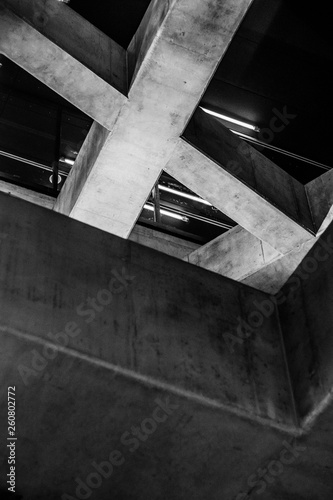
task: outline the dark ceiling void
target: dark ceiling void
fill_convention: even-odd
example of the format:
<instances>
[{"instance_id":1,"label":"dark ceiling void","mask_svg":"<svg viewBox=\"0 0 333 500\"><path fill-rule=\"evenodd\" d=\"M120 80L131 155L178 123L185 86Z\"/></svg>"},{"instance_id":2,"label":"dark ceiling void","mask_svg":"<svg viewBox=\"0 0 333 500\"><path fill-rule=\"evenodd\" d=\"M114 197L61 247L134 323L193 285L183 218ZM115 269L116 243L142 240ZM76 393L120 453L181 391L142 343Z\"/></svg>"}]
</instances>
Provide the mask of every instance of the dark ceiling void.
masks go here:
<instances>
[{"instance_id":1,"label":"dark ceiling void","mask_svg":"<svg viewBox=\"0 0 333 500\"><path fill-rule=\"evenodd\" d=\"M53 196L57 196L90 128L92 120L74 107L69 103L5 57L0 54L0 179L8 181ZM54 182L57 176L53 177L53 170L58 170L58 182Z\"/></svg>"},{"instance_id":2,"label":"dark ceiling void","mask_svg":"<svg viewBox=\"0 0 333 500\"><path fill-rule=\"evenodd\" d=\"M88 0L70 0L69 6L88 21L123 47L127 48L139 25L150 3L150 0L101 0L97 2L92 2Z\"/></svg>"}]
</instances>

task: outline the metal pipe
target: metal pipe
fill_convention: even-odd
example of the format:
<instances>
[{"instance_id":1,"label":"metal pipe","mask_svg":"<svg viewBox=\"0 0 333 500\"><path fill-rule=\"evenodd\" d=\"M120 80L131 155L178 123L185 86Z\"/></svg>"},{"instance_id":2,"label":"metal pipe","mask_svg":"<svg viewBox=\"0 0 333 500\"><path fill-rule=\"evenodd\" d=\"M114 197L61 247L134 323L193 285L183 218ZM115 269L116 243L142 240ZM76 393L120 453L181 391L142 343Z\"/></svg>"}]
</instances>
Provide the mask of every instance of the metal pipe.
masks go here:
<instances>
[{"instance_id":1,"label":"metal pipe","mask_svg":"<svg viewBox=\"0 0 333 500\"><path fill-rule=\"evenodd\" d=\"M234 130L230 130L235 134L243 138L247 141L261 146L265 148L270 149L279 153L283 154L292 158L297 159L304 162L325 170L329 170L333 168L326 165L304 157L296 154L271 145L252 137Z\"/></svg>"},{"instance_id":2,"label":"metal pipe","mask_svg":"<svg viewBox=\"0 0 333 500\"><path fill-rule=\"evenodd\" d=\"M7 157L16 161L19 161L26 164L42 169L52 172L53 172L53 168L50 166L38 163L28 159L12 154L2 150L0 150L0 156L2 156ZM68 173L59 169L58 173L64 176L68 176Z\"/></svg>"}]
</instances>

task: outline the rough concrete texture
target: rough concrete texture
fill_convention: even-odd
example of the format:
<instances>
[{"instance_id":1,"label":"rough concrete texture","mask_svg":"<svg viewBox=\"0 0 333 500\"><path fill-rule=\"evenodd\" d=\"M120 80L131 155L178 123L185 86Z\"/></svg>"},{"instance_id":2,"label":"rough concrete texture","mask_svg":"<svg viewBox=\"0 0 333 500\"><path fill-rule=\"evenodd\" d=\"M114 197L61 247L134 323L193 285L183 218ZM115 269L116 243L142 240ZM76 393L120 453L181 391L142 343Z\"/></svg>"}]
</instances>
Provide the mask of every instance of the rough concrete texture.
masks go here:
<instances>
[{"instance_id":1,"label":"rough concrete texture","mask_svg":"<svg viewBox=\"0 0 333 500\"><path fill-rule=\"evenodd\" d=\"M89 69L109 84L123 94L127 94L127 73L126 50L108 37L71 9L70 11L64 2L49 0L34 0L30 2L23 0L2 0L1 2L27 22L47 39L51 41ZM80 29L76 29L79 24Z\"/></svg>"},{"instance_id":2,"label":"rough concrete texture","mask_svg":"<svg viewBox=\"0 0 333 500\"><path fill-rule=\"evenodd\" d=\"M305 185L306 194L308 199L312 217L316 231L316 236L303 244L284 255L277 255L267 262L267 260L257 269L248 257L252 255L250 251L247 255L243 254L244 259L243 264L248 273L247 277L241 279L242 282L261 290L270 293L276 293L288 280L296 270L315 244L319 241L324 232L332 222L333 218L333 174L331 170L322 175ZM250 239L249 234L245 239L249 242ZM222 262L220 265L222 269Z\"/></svg>"},{"instance_id":3,"label":"rough concrete texture","mask_svg":"<svg viewBox=\"0 0 333 500\"><path fill-rule=\"evenodd\" d=\"M330 390L331 329L332 319L329 310L331 257L321 263L317 270L281 306L281 324L276 309L267 306L274 301L271 296L132 242L121 239L31 204L1 194L0 199L1 240L0 291L2 316L0 337L1 347L1 460L5 466L7 451L5 447L7 385L16 385L17 415L17 492L24 499L114 498L125 499L208 499L329 500L332 496L332 407L323 401ZM231 351L224 335L229 333L239 337L238 318L248 321L255 310L266 311L267 319ZM101 462L113 459L114 465L108 479L92 474ZM313 337L299 351L293 347L304 333ZM298 426L294 411L293 392L305 429ZM90 490L76 490L78 478L93 485ZM306 413L311 416L317 404L321 404L316 420L306 421ZM302 292L306 300L307 312L299 308ZM287 348L288 368L284 354L281 327ZM88 298L95 299L98 309L87 303ZM141 440L132 427L141 426ZM316 368L314 376L308 374L310 365ZM294 387L289 386L289 369ZM321 332L314 343L314 332ZM1 488L6 488L2 475Z\"/></svg>"},{"instance_id":4,"label":"rough concrete texture","mask_svg":"<svg viewBox=\"0 0 333 500\"><path fill-rule=\"evenodd\" d=\"M175 0L166 3L160 0L152 2L128 50L130 87L126 103L118 106L116 122L108 129L110 133L105 141L100 141L100 148L93 141L90 146L96 159L88 175L79 163L75 164L55 207L57 211L122 237L128 237L152 188L170 157L178 139L203 93L216 67L224 53L252 0L232 1ZM93 118L104 126L97 114ZM79 176L84 176L84 183L77 180Z\"/></svg>"},{"instance_id":5,"label":"rough concrete texture","mask_svg":"<svg viewBox=\"0 0 333 500\"><path fill-rule=\"evenodd\" d=\"M300 417L306 421L332 396L333 378L333 333L332 329L333 319L332 299L333 291L332 282L333 256L333 225L331 224L298 267L293 275L282 289L280 293L289 298L280 307L280 313L296 402Z\"/></svg>"},{"instance_id":6,"label":"rough concrete texture","mask_svg":"<svg viewBox=\"0 0 333 500\"><path fill-rule=\"evenodd\" d=\"M246 185L250 187L282 211L308 229L313 230L313 224L304 188L302 184L260 153L246 142L240 139L221 123L220 119L207 114L198 107L184 133L184 138L190 142L197 148L206 152L227 170Z\"/></svg>"},{"instance_id":7,"label":"rough concrete texture","mask_svg":"<svg viewBox=\"0 0 333 500\"><path fill-rule=\"evenodd\" d=\"M243 285L141 246L85 226L52 212L3 196L2 203L3 234L1 272L3 288L1 296L3 307L6 311L6 325L13 333L22 331L22 325L26 334L46 340L48 331L60 331L69 321L77 321L82 329L80 336L74 339L72 347L83 353L90 354L108 363L161 384L166 384L199 398L203 396L218 406L227 405L230 409L286 426L295 426L285 362L281 348L279 323L276 312L257 329L252 343L238 345L238 357L234 356L224 335L237 335L240 319L248 317L255 308L254 301L263 302L268 296ZM108 288L113 269L130 276L135 276L121 294L113 293L112 306L93 313L87 302L89 298L100 297L101 302L107 300L107 292L99 292ZM8 216L12 209L16 213L24 211L19 221ZM20 227L19 233L13 230L18 223ZM34 315L31 308L33 304L37 307ZM278 377L281 383L277 387L275 381Z\"/></svg>"},{"instance_id":8,"label":"rough concrete texture","mask_svg":"<svg viewBox=\"0 0 333 500\"><path fill-rule=\"evenodd\" d=\"M310 240L299 244L286 253L282 254L274 250L271 246L239 226L225 233L214 240L200 247L183 259L187 261L220 274L242 282L257 289L270 293L277 293L294 272L333 220L333 171L329 171L304 186L309 205L313 222L316 232Z\"/></svg>"},{"instance_id":9,"label":"rough concrete texture","mask_svg":"<svg viewBox=\"0 0 333 500\"><path fill-rule=\"evenodd\" d=\"M268 244L259 239L240 226L235 227L196 249L183 259L191 263L235 280L241 281L254 272L261 269L266 265L282 255L275 250Z\"/></svg>"},{"instance_id":10,"label":"rough concrete texture","mask_svg":"<svg viewBox=\"0 0 333 500\"><path fill-rule=\"evenodd\" d=\"M85 113L95 119L105 127L112 129L120 108L126 101L127 82L126 65L126 52L73 11L69 11L65 3L39 0L32 3L20 0L1 0L0 5L0 51L17 64ZM115 76L111 78L111 67ZM109 60L110 65L101 63ZM87 42L90 47L90 51L86 49ZM36 8L39 1L40 9Z\"/></svg>"},{"instance_id":11,"label":"rough concrete texture","mask_svg":"<svg viewBox=\"0 0 333 500\"><path fill-rule=\"evenodd\" d=\"M130 240L151 248L160 252L166 253L168 255L181 259L185 257L188 253L193 251L200 246L196 243L192 242L181 239L181 238L169 235L156 230L138 225L136 225L133 229L129 237Z\"/></svg>"},{"instance_id":12,"label":"rough concrete texture","mask_svg":"<svg viewBox=\"0 0 333 500\"><path fill-rule=\"evenodd\" d=\"M6 193L11 195L17 198L23 199L32 203L43 207L52 210L54 206L55 200L53 197L34 191L30 189L15 185L5 181L0 181L0 190L2 193Z\"/></svg>"},{"instance_id":13,"label":"rough concrete texture","mask_svg":"<svg viewBox=\"0 0 333 500\"><path fill-rule=\"evenodd\" d=\"M219 119L210 116L200 109L197 109L184 133L184 138L180 139L172 156L165 168L167 172L211 203L249 232L270 245L279 252L286 253L313 238L314 227L304 187L280 168L268 160L222 125Z\"/></svg>"}]
</instances>

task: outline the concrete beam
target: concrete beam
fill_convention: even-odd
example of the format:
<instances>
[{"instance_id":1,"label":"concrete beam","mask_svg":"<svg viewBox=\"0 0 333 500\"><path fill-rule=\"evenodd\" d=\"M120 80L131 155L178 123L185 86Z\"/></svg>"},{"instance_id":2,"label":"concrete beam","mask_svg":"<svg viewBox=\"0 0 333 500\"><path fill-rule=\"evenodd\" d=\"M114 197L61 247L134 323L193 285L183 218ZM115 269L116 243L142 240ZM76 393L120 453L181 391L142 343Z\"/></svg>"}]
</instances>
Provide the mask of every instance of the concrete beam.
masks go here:
<instances>
[{"instance_id":1,"label":"concrete beam","mask_svg":"<svg viewBox=\"0 0 333 500\"><path fill-rule=\"evenodd\" d=\"M243 0L236 3L231 0L220 1L196 0L174 0L170 2L153 1L128 49L130 87L128 103L120 109L116 125L102 147L81 191L76 189L77 182L71 176L66 180L67 188L60 196L55 210L62 211L63 200L71 191L76 192L70 197L76 202L68 207L66 211L72 217L123 237L128 237L152 188L169 159L180 135L184 128L250 4L252 0ZM80 167L74 165L75 177L80 176Z\"/></svg>"},{"instance_id":2,"label":"concrete beam","mask_svg":"<svg viewBox=\"0 0 333 500\"><path fill-rule=\"evenodd\" d=\"M73 166L55 203L54 210L63 214L74 217L73 210L79 197L84 191L87 180L93 168L99 168L100 165L109 165L109 159L106 153L106 144L110 134L108 130L95 121L92 125L81 148ZM112 232L111 227L107 227L108 232Z\"/></svg>"},{"instance_id":3,"label":"concrete beam","mask_svg":"<svg viewBox=\"0 0 333 500\"><path fill-rule=\"evenodd\" d=\"M184 260L190 263L235 280L240 281L269 263L282 255L269 245L263 242L253 235L239 226L237 226L204 245L199 247L185 257Z\"/></svg>"},{"instance_id":4,"label":"concrete beam","mask_svg":"<svg viewBox=\"0 0 333 500\"><path fill-rule=\"evenodd\" d=\"M133 229L129 237L129 240L140 244L174 257L181 259L191 252L200 247L198 243L191 242L168 234L165 234L158 230L141 226L137 224Z\"/></svg>"},{"instance_id":5,"label":"concrete beam","mask_svg":"<svg viewBox=\"0 0 333 500\"><path fill-rule=\"evenodd\" d=\"M126 51L70 9L65 3L51 0L28 2L24 0L0 0L0 51L10 59L85 113L95 119L111 131L121 106L126 102L127 77Z\"/></svg>"},{"instance_id":6,"label":"concrete beam","mask_svg":"<svg viewBox=\"0 0 333 500\"><path fill-rule=\"evenodd\" d=\"M305 187L306 193L308 198L311 211L318 235L322 234L322 232L326 230L333 218L333 169L326 172L317 178L310 182Z\"/></svg>"},{"instance_id":7,"label":"concrete beam","mask_svg":"<svg viewBox=\"0 0 333 500\"><path fill-rule=\"evenodd\" d=\"M276 251L269 245L239 226L232 229L203 246L198 248L183 258L185 261L246 284L256 289L272 294L277 293L290 277L318 239L314 237L309 241L284 255Z\"/></svg>"},{"instance_id":8,"label":"concrete beam","mask_svg":"<svg viewBox=\"0 0 333 500\"><path fill-rule=\"evenodd\" d=\"M241 281L258 289L271 293L276 293L288 280L308 254L311 255L310 251L320 238L331 223L333 219L333 170L330 170L307 184L305 188L316 230L316 236L304 244L285 255L279 256L272 261L262 266L262 268L254 270L246 278Z\"/></svg>"},{"instance_id":9,"label":"concrete beam","mask_svg":"<svg viewBox=\"0 0 333 500\"><path fill-rule=\"evenodd\" d=\"M313 239L305 243L298 248L284 255L275 257L269 262L264 262L262 266L256 269L252 269L249 265L248 276L244 277L240 280L243 283L265 292L273 294L277 293L295 271L302 261L306 256L318 239L313 237Z\"/></svg>"},{"instance_id":10,"label":"concrete beam","mask_svg":"<svg viewBox=\"0 0 333 500\"><path fill-rule=\"evenodd\" d=\"M220 236L214 240L196 250L184 258L186 261L242 282L257 289L270 293L277 293L294 272L333 220L333 171L329 171L307 184L305 188L317 232L314 237L284 255L274 250L270 246L254 236L241 227L237 227Z\"/></svg>"},{"instance_id":11,"label":"concrete beam","mask_svg":"<svg viewBox=\"0 0 333 500\"><path fill-rule=\"evenodd\" d=\"M210 116L198 108L191 121L165 169L167 172L211 203L249 232L270 245L279 252L286 253L313 238L314 228L304 186L297 181L223 126L218 119Z\"/></svg>"},{"instance_id":12,"label":"concrete beam","mask_svg":"<svg viewBox=\"0 0 333 500\"><path fill-rule=\"evenodd\" d=\"M0 192L5 193L18 198L28 201L32 203L51 210L53 209L55 202L55 198L32 190L3 181L0 181Z\"/></svg>"}]
</instances>

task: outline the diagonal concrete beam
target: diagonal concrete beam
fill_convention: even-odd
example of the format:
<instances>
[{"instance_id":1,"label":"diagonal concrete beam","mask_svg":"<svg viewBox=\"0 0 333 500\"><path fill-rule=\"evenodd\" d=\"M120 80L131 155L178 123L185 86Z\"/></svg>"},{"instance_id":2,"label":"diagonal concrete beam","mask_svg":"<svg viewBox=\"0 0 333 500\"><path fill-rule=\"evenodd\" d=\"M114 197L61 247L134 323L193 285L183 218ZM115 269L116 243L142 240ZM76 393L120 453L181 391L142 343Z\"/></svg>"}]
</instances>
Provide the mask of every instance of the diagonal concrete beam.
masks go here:
<instances>
[{"instance_id":1,"label":"diagonal concrete beam","mask_svg":"<svg viewBox=\"0 0 333 500\"><path fill-rule=\"evenodd\" d=\"M243 283L268 293L277 293L295 271L299 265L306 256L316 242L318 238L313 238L298 248L289 252L285 255L281 255L264 264L257 269L250 269L248 275L240 280Z\"/></svg>"},{"instance_id":2,"label":"diagonal concrete beam","mask_svg":"<svg viewBox=\"0 0 333 500\"><path fill-rule=\"evenodd\" d=\"M318 239L316 237L284 255L275 250L269 245L239 226L236 227L190 253L182 259L190 263L238 281L270 294L277 293L286 282Z\"/></svg>"},{"instance_id":3,"label":"diagonal concrete beam","mask_svg":"<svg viewBox=\"0 0 333 500\"><path fill-rule=\"evenodd\" d=\"M115 127L107 138L100 141L102 147L96 152L95 141L90 141L96 159L88 174L80 168L81 161L74 165L73 172L67 179L65 190L60 194L56 209L77 219L123 237L128 237L153 186L170 157L177 141L250 4L251 0L234 1L178 0L167 2L155 0L151 3L141 24L128 49L130 90L128 102L120 110ZM81 175L87 178L84 183L77 180ZM85 154L92 155L87 145Z\"/></svg>"},{"instance_id":4,"label":"diagonal concrete beam","mask_svg":"<svg viewBox=\"0 0 333 500\"><path fill-rule=\"evenodd\" d=\"M314 227L304 187L297 181L223 126L218 119L210 116L198 109L186 130L184 136L178 143L173 155L165 169L171 175L206 199L249 232L269 244L279 252L285 253L313 238Z\"/></svg>"},{"instance_id":5,"label":"diagonal concrete beam","mask_svg":"<svg viewBox=\"0 0 333 500\"><path fill-rule=\"evenodd\" d=\"M289 279L317 242L333 220L333 171L330 170L319 177L308 183L305 187L316 229L317 229L316 236L296 249L292 250L288 254L278 257L255 272L251 273L243 282L258 289L271 293L277 292Z\"/></svg>"},{"instance_id":6,"label":"diagonal concrete beam","mask_svg":"<svg viewBox=\"0 0 333 500\"><path fill-rule=\"evenodd\" d=\"M65 3L48 0L35 0L31 2L20 0L0 0L0 51L25 70L108 129L112 129L120 108L126 101L127 77L126 51L70 9Z\"/></svg>"},{"instance_id":7,"label":"diagonal concrete beam","mask_svg":"<svg viewBox=\"0 0 333 500\"><path fill-rule=\"evenodd\" d=\"M206 269L237 281L241 281L249 275L261 269L265 265L282 256L268 244L263 242L240 226L236 226L204 245L196 249L185 257L184 260L190 263Z\"/></svg>"},{"instance_id":8,"label":"diagonal concrete beam","mask_svg":"<svg viewBox=\"0 0 333 500\"><path fill-rule=\"evenodd\" d=\"M317 233L307 242L285 254L281 254L262 241L239 226L233 229L194 251L184 258L188 262L242 282L255 288L270 293L277 293L288 280L333 220L333 173L332 169L309 183L305 187Z\"/></svg>"}]
</instances>

